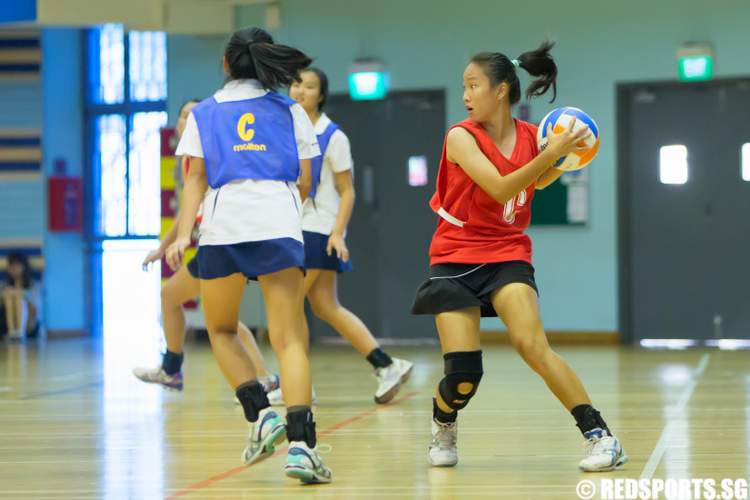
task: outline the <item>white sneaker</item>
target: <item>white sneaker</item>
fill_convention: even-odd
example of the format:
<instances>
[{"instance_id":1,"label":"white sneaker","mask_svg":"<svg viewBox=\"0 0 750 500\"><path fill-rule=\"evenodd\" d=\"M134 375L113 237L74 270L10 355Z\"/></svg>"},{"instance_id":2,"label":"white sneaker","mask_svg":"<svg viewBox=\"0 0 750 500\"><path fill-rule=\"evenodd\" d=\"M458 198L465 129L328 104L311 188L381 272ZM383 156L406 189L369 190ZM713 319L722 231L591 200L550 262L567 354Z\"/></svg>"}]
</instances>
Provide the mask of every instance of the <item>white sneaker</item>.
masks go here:
<instances>
[{"instance_id":1,"label":"white sneaker","mask_svg":"<svg viewBox=\"0 0 750 500\"><path fill-rule=\"evenodd\" d=\"M454 466L458 463L457 446L457 422L449 423L441 423L434 419L431 424L432 436L432 440L429 449L429 461L432 466L441 467L449 467Z\"/></svg>"},{"instance_id":2,"label":"white sneaker","mask_svg":"<svg viewBox=\"0 0 750 500\"><path fill-rule=\"evenodd\" d=\"M303 484L330 483L332 479L332 472L323 462L316 449L309 448L305 442L299 441L290 442L287 457L287 462L285 466L285 474L289 477L299 479Z\"/></svg>"},{"instance_id":3,"label":"white sneaker","mask_svg":"<svg viewBox=\"0 0 750 500\"><path fill-rule=\"evenodd\" d=\"M259 412L258 420L253 424L249 434L247 445L242 454L241 458L244 464L249 465L269 457L275 452L275 445L280 443L286 438L286 427L283 420L276 411L269 407Z\"/></svg>"},{"instance_id":4,"label":"white sneaker","mask_svg":"<svg viewBox=\"0 0 750 500\"><path fill-rule=\"evenodd\" d=\"M587 472L593 472L610 471L626 463L628 459L617 438L611 435L606 431L600 428L596 428L584 434L586 440L586 456L579 464L580 469Z\"/></svg>"},{"instance_id":5,"label":"white sneaker","mask_svg":"<svg viewBox=\"0 0 750 500\"><path fill-rule=\"evenodd\" d=\"M169 375L160 367L152 369L142 368L135 368L132 373L140 380L147 383L159 384L168 389L178 391L183 391L183 375L181 371L179 371L173 375Z\"/></svg>"},{"instance_id":6,"label":"white sneaker","mask_svg":"<svg viewBox=\"0 0 750 500\"><path fill-rule=\"evenodd\" d=\"M280 387L280 376L276 374L272 374L267 376L259 377L258 380L264 388L265 392L268 393Z\"/></svg>"},{"instance_id":7,"label":"white sneaker","mask_svg":"<svg viewBox=\"0 0 750 500\"><path fill-rule=\"evenodd\" d=\"M25 339L25 332L21 330L13 332L9 332L7 336L7 339L12 342L23 342Z\"/></svg>"},{"instance_id":8,"label":"white sneaker","mask_svg":"<svg viewBox=\"0 0 750 500\"><path fill-rule=\"evenodd\" d=\"M284 406L283 394L280 386L275 389L267 393L267 397L269 402L272 406ZM314 388L312 390L312 396L311 400L312 404L316 404L316 394Z\"/></svg>"},{"instance_id":9,"label":"white sneaker","mask_svg":"<svg viewBox=\"0 0 750 500\"><path fill-rule=\"evenodd\" d=\"M384 404L390 402L397 394L402 384L408 381L410 375L413 368L413 363L397 358L393 358L393 363L386 367L376 369L374 376L378 381L379 385L374 397L375 402L379 404Z\"/></svg>"}]
</instances>

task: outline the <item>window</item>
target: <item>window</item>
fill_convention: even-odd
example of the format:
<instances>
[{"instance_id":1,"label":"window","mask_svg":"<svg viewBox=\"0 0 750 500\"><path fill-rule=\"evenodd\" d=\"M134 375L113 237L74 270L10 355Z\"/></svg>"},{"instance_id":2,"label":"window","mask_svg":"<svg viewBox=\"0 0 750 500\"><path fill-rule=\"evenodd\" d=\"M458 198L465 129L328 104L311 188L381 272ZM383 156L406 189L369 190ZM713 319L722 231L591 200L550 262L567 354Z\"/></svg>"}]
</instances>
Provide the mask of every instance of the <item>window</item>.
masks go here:
<instances>
[{"instance_id":1,"label":"window","mask_svg":"<svg viewBox=\"0 0 750 500\"><path fill-rule=\"evenodd\" d=\"M127 32L120 24L108 24L86 31L84 41L85 59L85 120L87 131L87 206L89 214L86 235L91 251L92 328L95 336L105 336L105 352L115 353L110 362L128 355L118 342L123 325L130 331L142 332L142 340L157 342L160 337L156 312L135 304L139 312L138 318L132 318L132 303L122 303L121 297L137 291L137 297L158 298L159 273L135 273L146 249L154 247L160 228L160 129L167 124L166 104L167 90L166 37L163 32ZM135 321L122 323L122 317Z\"/></svg>"},{"instance_id":2,"label":"window","mask_svg":"<svg viewBox=\"0 0 750 500\"><path fill-rule=\"evenodd\" d=\"M130 32L129 37L129 49L130 61L129 69L130 83L130 96L133 101L154 101L165 100L167 96L166 61L166 35L162 32Z\"/></svg>"},{"instance_id":3,"label":"window","mask_svg":"<svg viewBox=\"0 0 750 500\"><path fill-rule=\"evenodd\" d=\"M88 32L88 101L93 103L110 104L122 103L124 99L124 66L125 54L124 33L121 25L109 24L97 29L93 29Z\"/></svg>"},{"instance_id":4,"label":"window","mask_svg":"<svg viewBox=\"0 0 750 500\"><path fill-rule=\"evenodd\" d=\"M408 158L408 182L410 186L425 186L428 182L428 177L427 158L424 156L412 156Z\"/></svg>"},{"instance_id":5,"label":"window","mask_svg":"<svg viewBox=\"0 0 750 500\"><path fill-rule=\"evenodd\" d=\"M161 32L126 32L120 24L107 24L87 32L87 58L86 112L90 138L89 143L93 185L93 223L91 229L94 239L156 237L160 229L160 129L167 124L166 102L167 92L166 35Z\"/></svg>"},{"instance_id":6,"label":"window","mask_svg":"<svg viewBox=\"0 0 750 500\"><path fill-rule=\"evenodd\" d=\"M742 180L750 182L750 143L744 143L741 148L741 176Z\"/></svg>"},{"instance_id":7,"label":"window","mask_svg":"<svg viewBox=\"0 0 750 500\"><path fill-rule=\"evenodd\" d=\"M141 112L133 115L129 139L129 151L128 204L130 208L128 215L128 233L139 235L158 235L160 231L161 194L160 177L160 129L167 124L167 112Z\"/></svg>"},{"instance_id":8,"label":"window","mask_svg":"<svg viewBox=\"0 0 750 500\"><path fill-rule=\"evenodd\" d=\"M688 179L688 175L687 148L683 145L669 145L660 147L660 160L659 169L660 181L664 184L685 184Z\"/></svg>"},{"instance_id":9,"label":"window","mask_svg":"<svg viewBox=\"0 0 750 500\"><path fill-rule=\"evenodd\" d=\"M127 178L126 144L125 140L126 128L126 118L122 115L113 114L97 116L94 121L95 155L93 164L100 180L100 200L97 220L99 224L96 233L111 236L122 236L126 234L125 223L127 216L126 192Z\"/></svg>"}]
</instances>

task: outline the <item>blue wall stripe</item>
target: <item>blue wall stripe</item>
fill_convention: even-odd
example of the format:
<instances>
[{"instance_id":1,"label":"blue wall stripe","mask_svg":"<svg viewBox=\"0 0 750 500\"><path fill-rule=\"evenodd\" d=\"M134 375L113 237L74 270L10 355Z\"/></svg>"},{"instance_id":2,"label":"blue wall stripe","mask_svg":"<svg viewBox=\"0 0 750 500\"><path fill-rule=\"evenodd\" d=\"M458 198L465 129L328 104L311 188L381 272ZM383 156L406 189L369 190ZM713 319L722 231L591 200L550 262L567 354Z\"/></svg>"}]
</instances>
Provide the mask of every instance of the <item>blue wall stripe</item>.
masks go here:
<instances>
[{"instance_id":1,"label":"blue wall stripe","mask_svg":"<svg viewBox=\"0 0 750 500\"><path fill-rule=\"evenodd\" d=\"M37 282L41 282L42 280L42 273L39 271L32 270L32 278ZM4 271L0 271L0 285L5 285L7 282L8 278L8 274Z\"/></svg>"},{"instance_id":2,"label":"blue wall stripe","mask_svg":"<svg viewBox=\"0 0 750 500\"><path fill-rule=\"evenodd\" d=\"M0 257L4 257L12 253L21 253L30 256L42 256L42 251L41 247L0 247Z\"/></svg>"},{"instance_id":3,"label":"blue wall stripe","mask_svg":"<svg viewBox=\"0 0 750 500\"><path fill-rule=\"evenodd\" d=\"M41 140L38 136L36 137L18 137L14 138L6 137L2 137L2 131L0 131L0 147L8 147L31 146L41 146Z\"/></svg>"},{"instance_id":4,"label":"blue wall stripe","mask_svg":"<svg viewBox=\"0 0 750 500\"><path fill-rule=\"evenodd\" d=\"M41 171L41 163L37 162L10 162L8 163L0 162L0 172L14 172L21 171L25 172L36 171Z\"/></svg>"},{"instance_id":5,"label":"blue wall stripe","mask_svg":"<svg viewBox=\"0 0 750 500\"><path fill-rule=\"evenodd\" d=\"M19 48L40 48L40 40L37 38L11 39L4 39L0 38L0 49Z\"/></svg>"},{"instance_id":6,"label":"blue wall stripe","mask_svg":"<svg viewBox=\"0 0 750 500\"><path fill-rule=\"evenodd\" d=\"M36 63L32 64L4 64L0 63L0 73L36 72L40 71L40 64Z\"/></svg>"}]
</instances>

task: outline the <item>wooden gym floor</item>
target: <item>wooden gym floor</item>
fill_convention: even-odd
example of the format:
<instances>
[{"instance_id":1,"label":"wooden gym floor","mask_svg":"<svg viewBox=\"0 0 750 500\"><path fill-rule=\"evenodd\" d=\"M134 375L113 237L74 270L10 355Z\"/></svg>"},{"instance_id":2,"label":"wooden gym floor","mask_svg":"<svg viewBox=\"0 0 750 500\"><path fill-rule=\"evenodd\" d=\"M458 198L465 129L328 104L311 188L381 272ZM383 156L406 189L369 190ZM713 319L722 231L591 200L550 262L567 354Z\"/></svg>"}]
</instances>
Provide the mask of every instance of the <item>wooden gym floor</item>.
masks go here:
<instances>
[{"instance_id":1,"label":"wooden gym floor","mask_svg":"<svg viewBox=\"0 0 750 500\"><path fill-rule=\"evenodd\" d=\"M562 499L577 498L574 487L583 478L747 478L750 474L750 365L747 351L690 350L686 351L648 351L619 347L570 347L557 349L578 371L598 408L623 443L631 461L619 471L591 476L576 470L583 451L582 440L572 420L538 379L507 346L485 347L485 375L478 394L459 419L459 465L452 469L431 469L426 462L432 391L443 370L438 347L392 348L389 352L417 363L412 377L394 404L378 407L371 401L375 383L368 366L350 347L313 346L314 385L319 398L315 412L320 442L331 451L323 456L335 474L331 485L303 487L283 476L283 452L249 469L239 465L247 429L206 343L189 345L185 365L185 391L179 394L142 384L130 374L134 360L88 340L66 340L41 345L0 345L0 499L142 499L381 498L460 499L485 497Z\"/></svg>"}]
</instances>

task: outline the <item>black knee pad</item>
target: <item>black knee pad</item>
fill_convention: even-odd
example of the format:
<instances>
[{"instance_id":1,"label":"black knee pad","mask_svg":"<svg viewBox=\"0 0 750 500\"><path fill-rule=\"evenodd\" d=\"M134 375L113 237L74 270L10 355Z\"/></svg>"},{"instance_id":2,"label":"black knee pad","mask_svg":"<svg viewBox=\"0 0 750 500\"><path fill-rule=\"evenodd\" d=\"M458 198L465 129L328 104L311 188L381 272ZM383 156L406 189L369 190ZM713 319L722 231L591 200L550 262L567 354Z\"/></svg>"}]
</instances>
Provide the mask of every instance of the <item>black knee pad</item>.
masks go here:
<instances>
[{"instance_id":1,"label":"black knee pad","mask_svg":"<svg viewBox=\"0 0 750 500\"><path fill-rule=\"evenodd\" d=\"M452 352L444 355L444 370L445 376L441 381L439 385L439 392L442 399L448 406L454 410L459 410L464 408L477 391L478 386L483 374L482 359L482 350L477 351L461 352ZM470 392L464 394L459 391L459 386L463 383L468 383L472 384L472 388Z\"/></svg>"}]
</instances>

